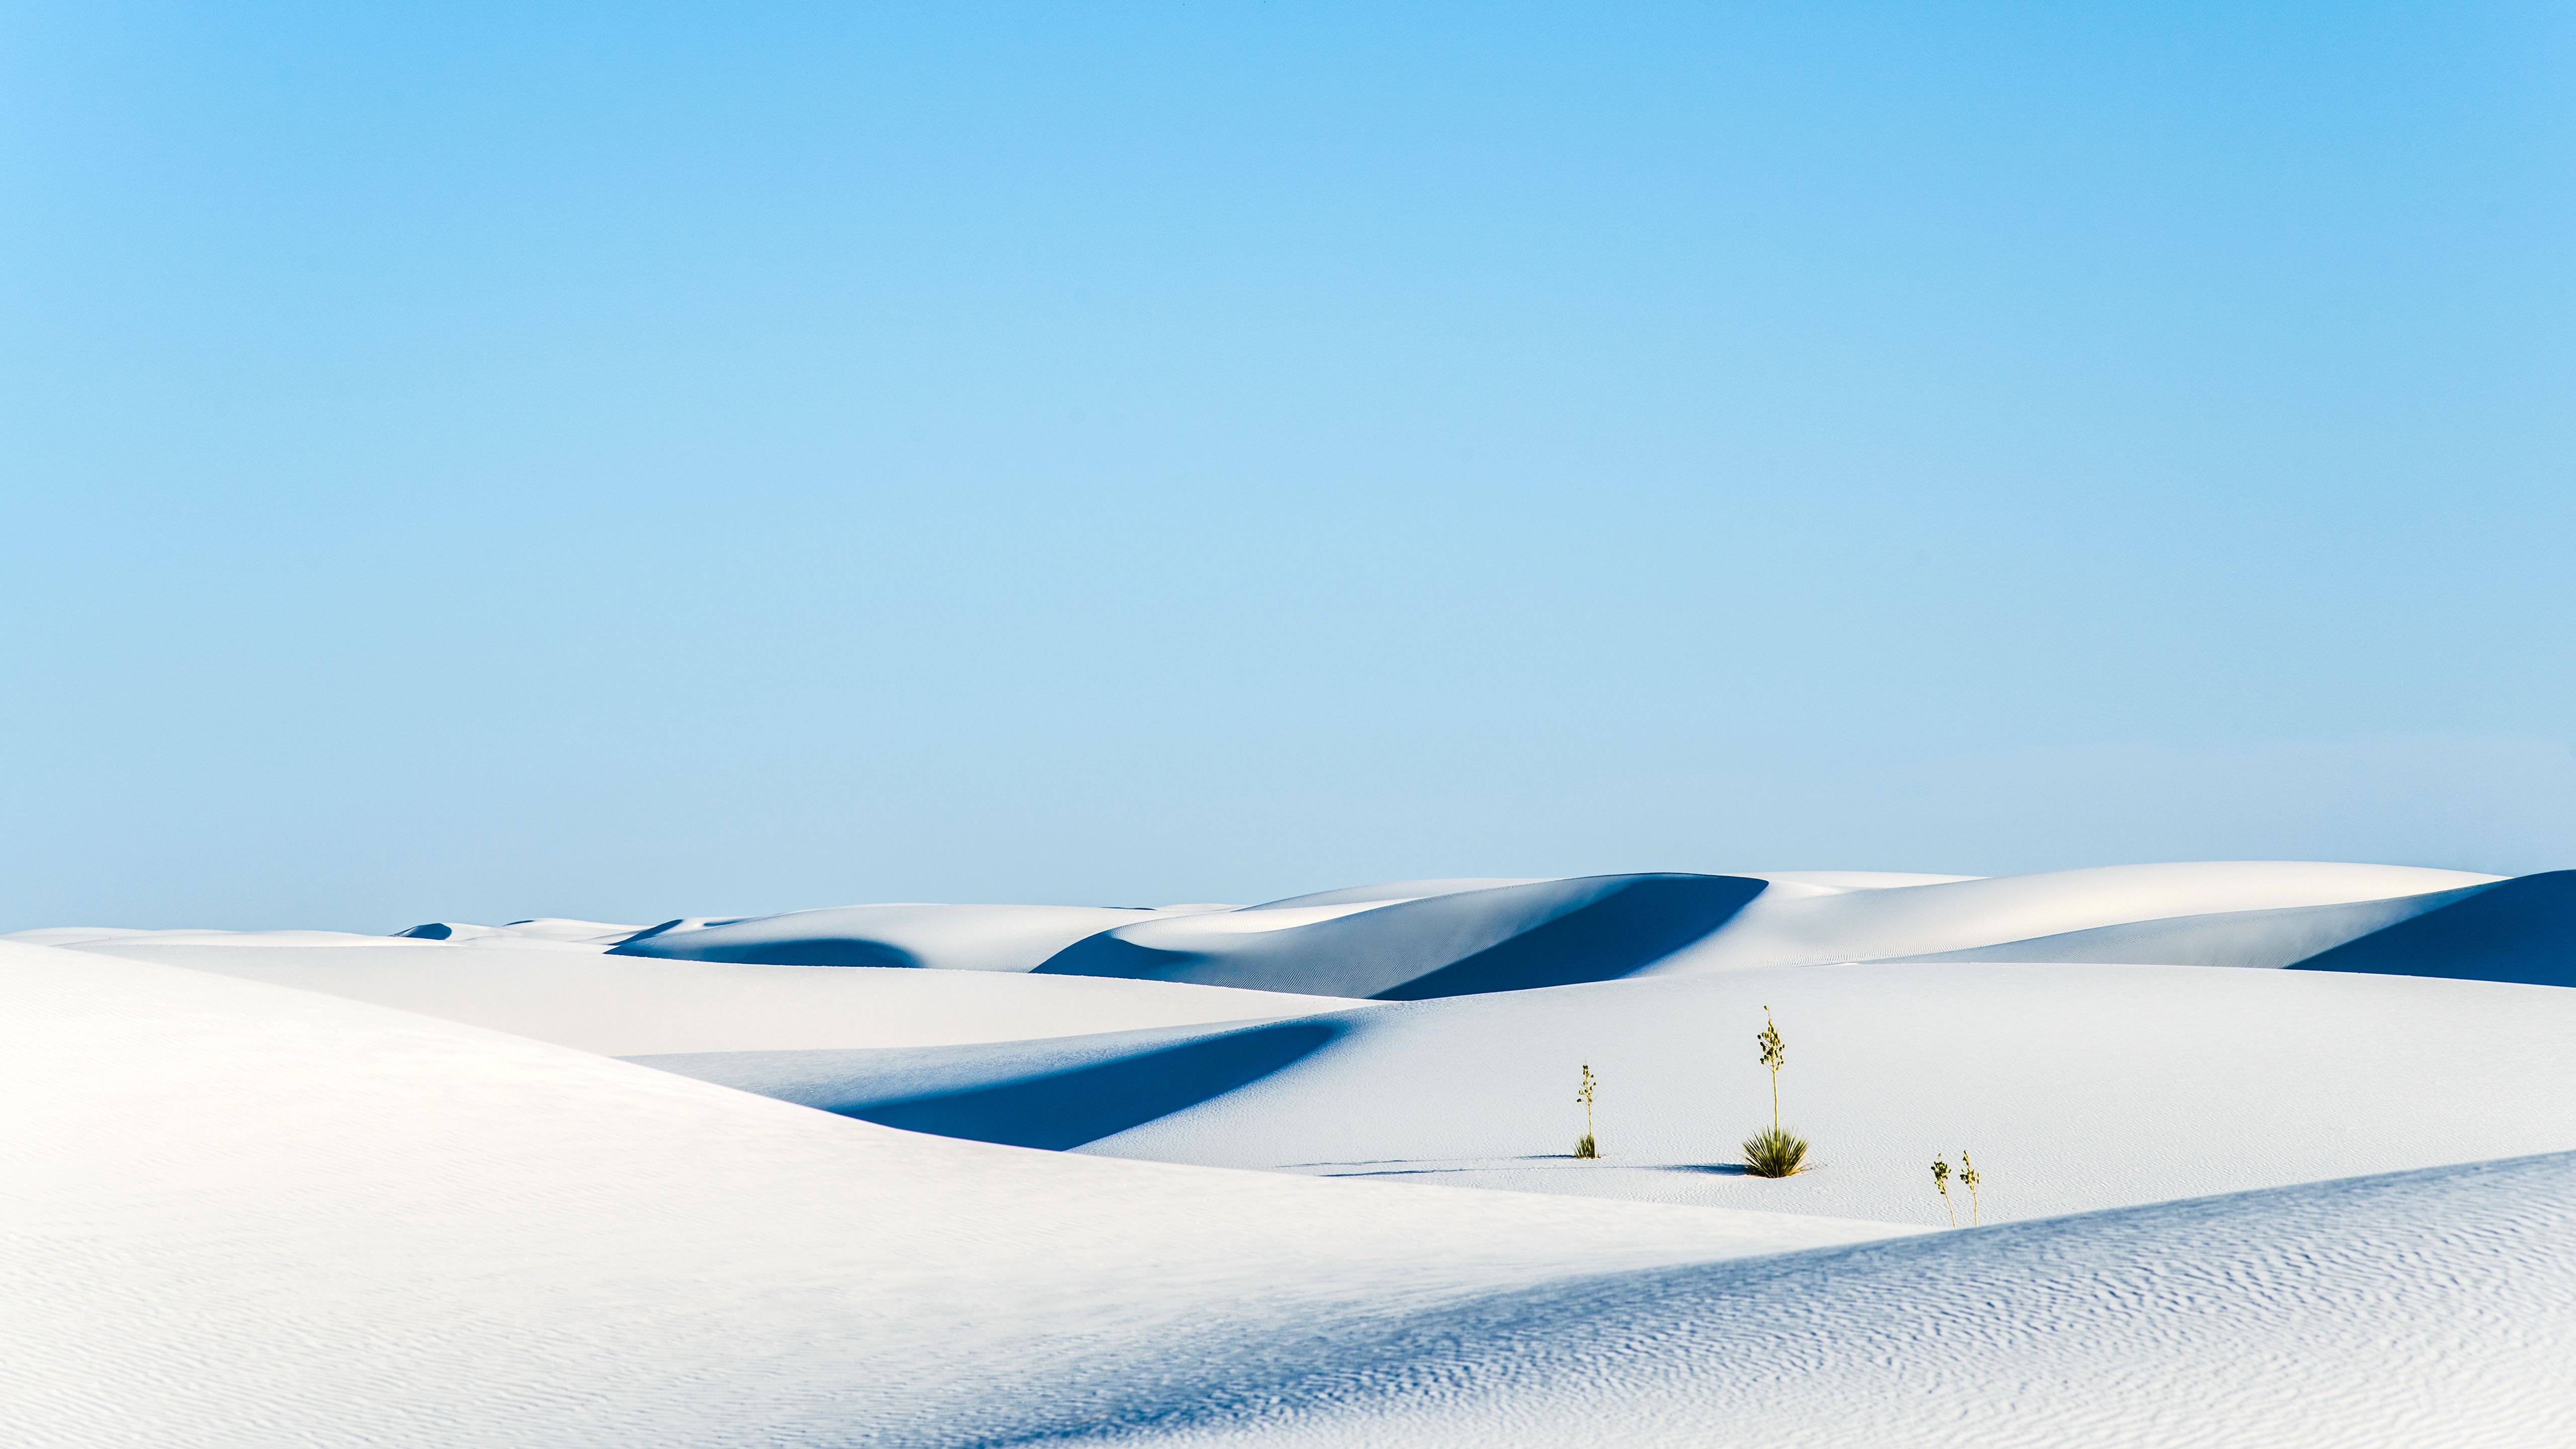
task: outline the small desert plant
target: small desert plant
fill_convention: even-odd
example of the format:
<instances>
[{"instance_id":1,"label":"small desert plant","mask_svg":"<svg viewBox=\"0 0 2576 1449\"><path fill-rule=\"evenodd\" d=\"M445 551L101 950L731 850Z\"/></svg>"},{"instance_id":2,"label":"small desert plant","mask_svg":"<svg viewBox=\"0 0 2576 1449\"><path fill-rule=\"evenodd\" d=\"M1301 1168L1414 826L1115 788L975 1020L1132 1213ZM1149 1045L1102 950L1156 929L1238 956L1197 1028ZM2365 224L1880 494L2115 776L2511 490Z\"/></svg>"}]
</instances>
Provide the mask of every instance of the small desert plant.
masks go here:
<instances>
[{"instance_id":1,"label":"small desert plant","mask_svg":"<svg viewBox=\"0 0 2576 1449\"><path fill-rule=\"evenodd\" d=\"M1809 1146L1804 1139L1775 1127L1755 1133L1742 1144L1746 1168L1754 1176L1769 1178L1784 1178L1801 1170Z\"/></svg>"},{"instance_id":2,"label":"small desert plant","mask_svg":"<svg viewBox=\"0 0 2576 1449\"><path fill-rule=\"evenodd\" d=\"M1930 1168L1937 1192L1941 1195L1950 1218L1951 1226L1955 1228L1955 1206L1947 1191L1951 1170L1945 1158L1937 1156Z\"/></svg>"},{"instance_id":3,"label":"small desert plant","mask_svg":"<svg viewBox=\"0 0 2576 1449\"><path fill-rule=\"evenodd\" d=\"M1581 1067L1580 1087L1576 1100L1586 1108L1586 1129L1576 1146L1574 1156L1579 1159L1595 1159L1599 1157L1594 1130L1594 1113L1597 1079L1591 1068L1586 1064Z\"/></svg>"},{"instance_id":4,"label":"small desert plant","mask_svg":"<svg viewBox=\"0 0 2576 1449\"><path fill-rule=\"evenodd\" d=\"M1802 1169L1809 1146L1804 1139L1788 1132L1781 1126L1778 1089L1779 1072L1785 1064L1785 1043L1765 1005L1766 1026L1757 1036L1761 1064L1771 1072L1774 1110L1772 1127L1751 1137L1742 1144L1746 1168L1755 1176L1781 1179Z\"/></svg>"},{"instance_id":5,"label":"small desert plant","mask_svg":"<svg viewBox=\"0 0 2576 1449\"><path fill-rule=\"evenodd\" d=\"M1972 1226L1980 1223L1980 1211L1977 1197L1980 1175L1974 1167L1967 1151L1963 1149L1961 1154L1962 1162L1959 1174L1960 1183L1971 1193L1972 1207ZM1955 1213L1952 1220L1955 1226Z\"/></svg>"}]
</instances>

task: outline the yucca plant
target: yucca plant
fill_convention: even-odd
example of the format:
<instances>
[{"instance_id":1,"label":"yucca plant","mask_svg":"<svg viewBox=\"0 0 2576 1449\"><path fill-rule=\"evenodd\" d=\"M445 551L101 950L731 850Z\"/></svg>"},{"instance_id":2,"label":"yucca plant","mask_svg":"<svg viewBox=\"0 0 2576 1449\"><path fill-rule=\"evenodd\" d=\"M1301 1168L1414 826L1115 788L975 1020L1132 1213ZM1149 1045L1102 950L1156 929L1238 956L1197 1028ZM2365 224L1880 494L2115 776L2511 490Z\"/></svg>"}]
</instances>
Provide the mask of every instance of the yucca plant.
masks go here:
<instances>
[{"instance_id":1,"label":"yucca plant","mask_svg":"<svg viewBox=\"0 0 2576 1449\"><path fill-rule=\"evenodd\" d=\"M1979 1225L1981 1219L1977 1193L1980 1177L1967 1152L1964 1148L1961 1153L1962 1163L1959 1173L1959 1181L1971 1193L1972 1209L1972 1226ZM1955 1227L1955 1213L1952 1220Z\"/></svg>"},{"instance_id":2,"label":"yucca plant","mask_svg":"<svg viewBox=\"0 0 2576 1449\"><path fill-rule=\"evenodd\" d=\"M1767 1178L1784 1178L1802 1170L1808 1149L1806 1140L1776 1127L1759 1131L1742 1143L1745 1165L1751 1175Z\"/></svg>"},{"instance_id":3,"label":"yucca plant","mask_svg":"<svg viewBox=\"0 0 2576 1449\"><path fill-rule=\"evenodd\" d=\"M1806 1141L1781 1127L1779 1103L1779 1072L1785 1064L1785 1042L1765 1005L1766 1026L1757 1036L1761 1064L1771 1072L1774 1113L1772 1127L1753 1135L1742 1143L1745 1165L1752 1175L1768 1178L1783 1178L1801 1170L1809 1147Z\"/></svg>"},{"instance_id":4,"label":"yucca plant","mask_svg":"<svg viewBox=\"0 0 2576 1449\"><path fill-rule=\"evenodd\" d=\"M1586 1110L1586 1129L1576 1145L1574 1156L1579 1159L1595 1159L1599 1158L1594 1129L1594 1113L1597 1079L1587 1063L1581 1067L1580 1088L1576 1099Z\"/></svg>"},{"instance_id":5,"label":"yucca plant","mask_svg":"<svg viewBox=\"0 0 2576 1449\"><path fill-rule=\"evenodd\" d=\"M1930 1168L1936 1189L1942 1197L1952 1225L1955 1229L1955 1206L1947 1191L1951 1170L1944 1157L1937 1157Z\"/></svg>"}]
</instances>

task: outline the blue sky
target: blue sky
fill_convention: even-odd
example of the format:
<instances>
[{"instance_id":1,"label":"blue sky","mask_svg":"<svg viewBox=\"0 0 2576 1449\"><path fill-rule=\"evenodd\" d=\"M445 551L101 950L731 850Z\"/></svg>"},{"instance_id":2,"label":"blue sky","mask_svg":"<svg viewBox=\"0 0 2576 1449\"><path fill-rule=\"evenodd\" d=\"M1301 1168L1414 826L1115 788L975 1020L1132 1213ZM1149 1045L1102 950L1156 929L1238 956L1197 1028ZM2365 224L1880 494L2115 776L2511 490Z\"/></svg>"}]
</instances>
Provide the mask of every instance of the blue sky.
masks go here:
<instances>
[{"instance_id":1,"label":"blue sky","mask_svg":"<svg viewBox=\"0 0 2576 1449\"><path fill-rule=\"evenodd\" d=\"M872 900L1236 901L1400 876L1778 867L1997 872L2174 858L2351 858L2522 872L2576 863L2576 20L2553 6L432 6L100 6L0 10L0 923L352 927L563 914L632 921Z\"/></svg>"}]
</instances>

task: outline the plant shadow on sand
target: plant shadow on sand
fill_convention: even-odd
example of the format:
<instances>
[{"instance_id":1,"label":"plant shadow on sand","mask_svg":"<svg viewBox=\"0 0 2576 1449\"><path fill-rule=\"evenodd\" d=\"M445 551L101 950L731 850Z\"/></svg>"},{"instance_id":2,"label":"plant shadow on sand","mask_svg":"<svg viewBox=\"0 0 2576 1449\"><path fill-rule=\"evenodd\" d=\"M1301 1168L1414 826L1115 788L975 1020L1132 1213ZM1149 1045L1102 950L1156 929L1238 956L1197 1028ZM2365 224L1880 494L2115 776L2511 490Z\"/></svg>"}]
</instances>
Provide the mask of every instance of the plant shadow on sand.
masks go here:
<instances>
[{"instance_id":1,"label":"plant shadow on sand","mask_svg":"<svg viewBox=\"0 0 2576 1449\"><path fill-rule=\"evenodd\" d=\"M1727 1176L1751 1176L1750 1170L1741 1162L1699 1163L1644 1162L1621 1162L1614 1159L1594 1159L1587 1162L1567 1154L1550 1154L1521 1158L1514 1161L1531 1165L1573 1165L1581 1161L1587 1169L1595 1167L1618 1168L1637 1171Z\"/></svg>"},{"instance_id":2,"label":"plant shadow on sand","mask_svg":"<svg viewBox=\"0 0 2576 1449\"><path fill-rule=\"evenodd\" d=\"M1742 1163L1689 1163L1625 1162L1605 1158L1583 1159L1567 1152L1500 1159L1434 1163L1408 1159L1388 1159L1370 1162L1296 1165L1302 1168L1326 1167L1339 1170L1327 1174L1338 1176L1407 1176L1481 1173L1542 1168L1554 1170L1586 1172L1612 1170L1728 1176L1750 1176L1749 1170Z\"/></svg>"},{"instance_id":3,"label":"plant shadow on sand","mask_svg":"<svg viewBox=\"0 0 2576 1449\"><path fill-rule=\"evenodd\" d=\"M1727 1176L1752 1176L1750 1171L1743 1163L1711 1163L1707 1164L1658 1164L1649 1170L1666 1172Z\"/></svg>"}]
</instances>

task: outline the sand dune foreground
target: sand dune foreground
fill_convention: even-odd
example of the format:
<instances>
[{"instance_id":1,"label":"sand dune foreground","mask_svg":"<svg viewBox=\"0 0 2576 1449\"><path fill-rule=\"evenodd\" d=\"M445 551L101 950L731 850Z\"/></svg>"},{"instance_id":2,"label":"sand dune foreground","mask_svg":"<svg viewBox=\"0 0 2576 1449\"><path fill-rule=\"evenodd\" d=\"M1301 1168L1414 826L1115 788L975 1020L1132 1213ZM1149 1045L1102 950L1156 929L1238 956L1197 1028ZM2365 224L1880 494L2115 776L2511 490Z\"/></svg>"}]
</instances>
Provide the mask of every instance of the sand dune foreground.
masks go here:
<instances>
[{"instance_id":1,"label":"sand dune foreground","mask_svg":"<svg viewBox=\"0 0 2576 1449\"><path fill-rule=\"evenodd\" d=\"M2576 1411L2576 871L2507 878L2398 867L2262 862L2121 867L1994 879L1839 872L1408 881L1232 907L849 906L758 918L421 924L396 935L59 928L0 938L0 1441L13 1445L1761 1445L2564 1444ZM1737 1143L1771 1121L1773 1080L1754 1043L1767 1019L1784 1034L1780 1118L1812 1143L1808 1169L1779 1180L1748 1175ZM1588 1067L1598 1159L1574 1156Z\"/></svg>"}]
</instances>

